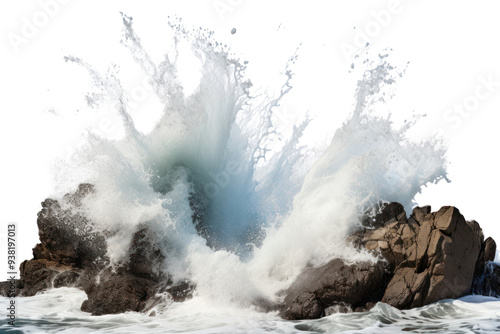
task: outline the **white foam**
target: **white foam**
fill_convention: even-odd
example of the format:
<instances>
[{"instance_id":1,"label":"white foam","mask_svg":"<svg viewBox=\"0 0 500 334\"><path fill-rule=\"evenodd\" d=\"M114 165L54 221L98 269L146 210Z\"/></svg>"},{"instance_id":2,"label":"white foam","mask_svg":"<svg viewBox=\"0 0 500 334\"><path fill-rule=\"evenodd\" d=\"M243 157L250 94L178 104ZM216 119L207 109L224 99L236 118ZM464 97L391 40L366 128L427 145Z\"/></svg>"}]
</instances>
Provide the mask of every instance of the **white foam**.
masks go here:
<instances>
[{"instance_id":1,"label":"white foam","mask_svg":"<svg viewBox=\"0 0 500 334\"><path fill-rule=\"evenodd\" d=\"M17 298L18 313L16 328L25 333L177 333L311 333L398 333L403 332L427 333L435 330L441 333L461 333L466 332L497 333L499 329L500 301L493 297L469 296L456 300L447 300L416 309L401 311L379 302L371 311L345 314L336 313L324 318L315 320L291 321L282 320L275 313L261 313L252 308L236 308L231 304L214 304L210 298L196 297L188 302L171 304L168 309L153 316L147 314L130 312L123 314L96 316L80 311L80 305L86 297L83 291L73 288L59 288L31 297ZM0 331L13 329L4 321L0 326ZM0 302L3 306L9 299L0 296Z\"/></svg>"}]
</instances>

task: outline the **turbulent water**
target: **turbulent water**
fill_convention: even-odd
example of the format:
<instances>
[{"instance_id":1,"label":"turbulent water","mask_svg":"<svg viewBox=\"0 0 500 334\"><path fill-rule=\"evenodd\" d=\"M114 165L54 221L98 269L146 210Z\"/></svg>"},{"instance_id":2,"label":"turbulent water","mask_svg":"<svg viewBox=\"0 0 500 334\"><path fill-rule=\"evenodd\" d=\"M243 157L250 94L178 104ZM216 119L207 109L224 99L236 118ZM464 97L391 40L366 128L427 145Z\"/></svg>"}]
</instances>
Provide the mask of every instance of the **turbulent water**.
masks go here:
<instances>
[{"instance_id":1,"label":"turbulent water","mask_svg":"<svg viewBox=\"0 0 500 334\"><path fill-rule=\"evenodd\" d=\"M22 318L18 320L17 327L25 333L200 333L377 333L399 333L403 332L424 333L498 333L500 329L500 302L495 298L490 297L470 296L455 300L447 300L421 308L405 311L400 311L385 304L379 304L369 312L346 314L334 314L318 320L296 321L285 321L271 313L260 313L254 310L220 305L215 307L209 299L198 298L182 303L174 304L169 307L168 312L152 317L144 314L132 313L94 317L80 311L81 304L86 298L85 293L77 289L69 288L59 288L28 298L18 298L18 307ZM0 329L5 331L8 327L4 324Z\"/></svg>"},{"instance_id":2,"label":"turbulent water","mask_svg":"<svg viewBox=\"0 0 500 334\"><path fill-rule=\"evenodd\" d=\"M358 227L361 215L381 201L399 201L410 212L415 197L423 185L446 178L445 150L435 138L412 143L404 135L416 120L409 121L401 128L396 127L388 116L375 116L375 108L393 95L395 83L405 70L392 66L385 55L364 63L354 96L354 107L349 117L336 131L327 149L311 147L301 139L311 120L306 118L284 136L276 124L276 111L285 94L292 94L294 55L284 69L283 83L275 95L253 85L245 73L247 64L230 55L228 47L216 41L211 32L202 29L188 30L177 21L170 23L175 35L174 49L158 65L149 56L132 26L132 19L124 16L124 35L122 41L141 68L162 107L161 116L153 130L147 133L139 132L129 111L130 99L122 88L119 71L113 67L104 75L76 55L65 58L88 72L94 87L86 99L92 108L113 108L122 120L124 138L112 141L89 132L88 144L59 168L60 189L72 192L80 182L94 183L97 192L84 200L84 213L94 222L91 228L108 234L107 253L114 265L124 264L128 258L127 250L133 234L144 224L154 231L155 242L166 256L163 268L176 280L188 279L197 285L194 298L186 302L160 305L154 317L136 313L93 317L79 310L85 294L79 290L63 288L19 300L19 326L25 333L50 332L67 333L195 332L199 333L324 332L397 332L401 331L471 333L499 331L500 302L493 298L469 297L402 312L380 303L368 313L337 314L315 321L290 322L279 319L276 312L261 313L253 305L259 300L279 301L280 294L306 265L323 263L336 256L351 261L373 259L371 255L351 249L344 241L346 235ZM200 74L198 87L187 95L179 78L179 44L188 44L199 65Z\"/></svg>"}]
</instances>

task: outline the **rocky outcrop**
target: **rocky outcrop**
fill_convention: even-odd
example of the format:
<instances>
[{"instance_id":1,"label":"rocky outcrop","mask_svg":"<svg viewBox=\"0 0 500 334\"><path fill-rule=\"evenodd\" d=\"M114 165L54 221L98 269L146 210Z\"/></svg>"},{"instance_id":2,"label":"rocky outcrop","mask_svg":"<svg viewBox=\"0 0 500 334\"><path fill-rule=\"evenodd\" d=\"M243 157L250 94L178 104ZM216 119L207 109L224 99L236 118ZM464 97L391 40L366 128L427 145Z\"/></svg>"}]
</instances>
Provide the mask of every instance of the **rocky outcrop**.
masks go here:
<instances>
[{"instance_id":1,"label":"rocky outcrop","mask_svg":"<svg viewBox=\"0 0 500 334\"><path fill-rule=\"evenodd\" d=\"M21 295L26 296L32 296L39 292L52 288L78 286L83 271L80 269L58 263L50 260L41 259L37 260L24 261L20 266L21 278Z\"/></svg>"},{"instance_id":2,"label":"rocky outcrop","mask_svg":"<svg viewBox=\"0 0 500 334\"><path fill-rule=\"evenodd\" d=\"M483 243L481 252L477 263L476 264L474 283L472 289L472 293L475 294L487 296L500 297L500 265L494 262L496 254L496 242L491 238L487 238Z\"/></svg>"},{"instance_id":3,"label":"rocky outcrop","mask_svg":"<svg viewBox=\"0 0 500 334\"><path fill-rule=\"evenodd\" d=\"M362 227L349 236L347 242L362 250L374 253L373 261L348 263L340 259L333 259L321 266L306 268L284 293L284 302L277 306L264 299L256 301L256 306L268 311L279 308L281 316L286 319L313 319L335 312L360 311L367 310L380 301L401 309L418 307L446 298L457 298L469 293L500 296L500 267L492 262L496 252L496 242L490 238L485 240L479 224L474 221L466 221L457 208L446 206L434 213L429 206L415 208L409 218L400 203L387 203L374 214L368 215L362 220ZM106 240L117 231L98 231L85 215L85 198L96 193L91 184L81 184L75 193L65 195L61 201L46 198L37 217L40 241L33 250L33 259L23 262L20 267L20 280L0 283L0 294L31 296L46 289L71 286L84 290L88 298L81 306L82 310L97 315L137 311L154 313L154 308L166 302L178 302L190 297L195 287L188 282L173 283L164 266L164 255L158 247L155 233L149 229L147 223L138 226L127 251L128 257L124 262L112 265L106 255Z\"/></svg>"},{"instance_id":4,"label":"rocky outcrop","mask_svg":"<svg viewBox=\"0 0 500 334\"><path fill-rule=\"evenodd\" d=\"M363 262L352 265L345 264L341 259L336 259L321 267L306 269L288 290L284 303L287 307L281 312L281 316L286 319L315 319L328 312L329 308L334 308L347 310L365 310L382 298L383 290L379 289L384 284L385 271L382 263Z\"/></svg>"},{"instance_id":5,"label":"rocky outcrop","mask_svg":"<svg viewBox=\"0 0 500 334\"><path fill-rule=\"evenodd\" d=\"M437 212L425 215L420 221L415 220L418 226L412 239L415 249L405 261L397 263L393 276L381 301L400 309L404 309L423 306L447 298L458 298L467 294L470 290L473 282L476 263L479 257L483 240L482 232L476 221L467 222L457 209L453 207L443 207ZM403 243L408 241L402 236Z\"/></svg>"},{"instance_id":6,"label":"rocky outcrop","mask_svg":"<svg viewBox=\"0 0 500 334\"><path fill-rule=\"evenodd\" d=\"M130 244L128 261L116 267L112 266L106 255L106 236L112 235L112 231L100 232L93 228L93 223L86 218L83 208L84 197L94 194L94 187L89 184L81 184L75 193L65 195L61 202L48 198L42 204L42 209L38 214L37 222L39 230L40 243L33 248L33 259L25 261L20 265L20 279L16 283L16 296L32 296L41 291L59 287L76 287L85 291L88 298L81 306L81 310L96 315L149 310L166 297L173 301L181 301L190 297L194 287L187 282L173 283L163 269L164 257L160 250L154 247L156 243L154 235L146 225L141 225L134 235ZM1 282L0 293L6 296L13 287L10 282Z\"/></svg>"},{"instance_id":7,"label":"rocky outcrop","mask_svg":"<svg viewBox=\"0 0 500 334\"><path fill-rule=\"evenodd\" d=\"M160 250L154 247L154 237L149 229L143 226L134 235L130 247L130 254L128 264L117 268L106 267L98 272L94 270L86 273L82 280L82 287L86 293L88 298L82 305L81 309L94 315L113 314L131 311L146 311L164 299L163 294L168 294L172 301L178 302L183 301L191 296L194 287L185 281L178 284L173 284L168 275L164 273L162 266L164 257Z\"/></svg>"},{"instance_id":8,"label":"rocky outcrop","mask_svg":"<svg viewBox=\"0 0 500 334\"><path fill-rule=\"evenodd\" d=\"M94 192L94 187L89 184L81 184L78 189L74 194L66 194L61 203L52 199L46 199L42 204L42 209L38 214L37 225L38 223L40 243L33 249L34 260L43 259L50 260L61 264L73 266L81 268L90 266L97 260L105 260L106 248L106 244L105 237L101 234L94 231L91 223L85 216L82 211L82 200L87 196Z\"/></svg>"},{"instance_id":9,"label":"rocky outcrop","mask_svg":"<svg viewBox=\"0 0 500 334\"><path fill-rule=\"evenodd\" d=\"M47 199L42 202L42 208L38 215L37 223L39 230L40 243L33 248L33 258L20 264L20 294L26 296L32 296L41 291L55 287L70 286L81 287L81 278L84 272L88 270L103 267L107 260L105 255L106 251L106 243L103 235L93 231L92 225L85 217L81 211L83 198L95 191L91 184L81 184L75 193L65 195L61 202L51 199Z\"/></svg>"},{"instance_id":10,"label":"rocky outcrop","mask_svg":"<svg viewBox=\"0 0 500 334\"><path fill-rule=\"evenodd\" d=\"M478 276L482 275L485 270L485 266L488 262L493 261L494 261L496 254L496 244L494 240L490 237L483 242L481 249L480 255L476 264L474 275L476 277L480 277Z\"/></svg>"},{"instance_id":11,"label":"rocky outcrop","mask_svg":"<svg viewBox=\"0 0 500 334\"><path fill-rule=\"evenodd\" d=\"M340 309L363 310L380 301L400 309L405 309L422 306L447 298L459 298L471 292L472 287L488 261L493 259L496 247L493 239L489 238L483 242L484 237L478 223L474 221L466 221L457 208L448 206L432 213L429 206L415 208L408 218L403 207L397 203L388 203L378 213L363 220L364 227L351 235L347 240L357 247L373 252L378 259L375 265L369 265L365 262L345 266L339 258L318 268L307 268L285 293L285 299L281 313L284 318L293 319L316 318L328 313L330 308Z\"/></svg>"},{"instance_id":12,"label":"rocky outcrop","mask_svg":"<svg viewBox=\"0 0 500 334\"><path fill-rule=\"evenodd\" d=\"M134 275L123 268L115 270L109 267L96 275L90 272L84 280L83 288L86 293L88 298L81 306L81 311L92 313L92 315L114 314L129 311L141 311L143 305L149 296L153 295L156 291L158 282L155 280Z\"/></svg>"},{"instance_id":13,"label":"rocky outcrop","mask_svg":"<svg viewBox=\"0 0 500 334\"><path fill-rule=\"evenodd\" d=\"M366 249L381 254L383 259L387 260L387 267L388 271L393 272L399 264L415 261L416 251L416 245L415 241L419 226L417 222L414 218L407 219L406 213L402 205L398 203L390 203L382 207L380 212L374 217L373 222L362 229L351 235L348 240L357 247ZM414 210L417 215L430 210L430 206L423 208Z\"/></svg>"}]
</instances>

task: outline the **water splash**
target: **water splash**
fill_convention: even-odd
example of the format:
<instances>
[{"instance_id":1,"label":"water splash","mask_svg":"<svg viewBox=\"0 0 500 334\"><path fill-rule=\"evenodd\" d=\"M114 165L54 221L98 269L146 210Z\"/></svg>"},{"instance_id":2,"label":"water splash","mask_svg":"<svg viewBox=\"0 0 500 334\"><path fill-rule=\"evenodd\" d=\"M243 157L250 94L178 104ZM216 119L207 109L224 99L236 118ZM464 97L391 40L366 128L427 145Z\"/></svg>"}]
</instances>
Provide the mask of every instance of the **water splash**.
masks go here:
<instances>
[{"instance_id":1,"label":"water splash","mask_svg":"<svg viewBox=\"0 0 500 334\"><path fill-rule=\"evenodd\" d=\"M128 109L128 97L122 87L115 67L104 76L78 57L66 57L89 71L96 90L88 96L89 104L97 108L103 103L112 104L122 120L126 136L120 140L110 140L89 134L89 145L79 153L78 160L71 170L74 180L96 184L96 193L85 200L86 214L96 227L108 235L108 255L114 263L126 262L128 255L125 250L138 226L144 224L153 229L157 244L166 256L164 267L176 279L187 278L197 284L197 297L215 303L249 306L257 299L277 299L279 294L306 265L322 263L336 256L350 261L373 259L370 255L351 249L344 241L347 234L359 226L361 214L381 201L399 201L410 211L413 199L423 185L446 178L444 149L434 140L411 143L404 135L413 122L396 129L389 117L375 116L373 110L392 95L392 88L402 73L383 57L365 64L366 69L358 83L352 116L336 131L330 145L316 162L308 168L300 138L311 120L307 119L294 127L291 137L277 142L281 136L273 122L273 112L292 87L294 54L286 65L282 87L276 97L254 89L245 74L246 64L231 56L228 48L215 40L212 32L201 29L186 29L177 19L169 23L174 35L174 52L156 64L144 48L133 28L132 18L123 15L124 35L122 42L145 73L163 108L161 117L152 131L146 134L137 130ZM179 43L188 43L199 64L200 83L192 94L185 94L178 76Z\"/></svg>"},{"instance_id":2,"label":"water splash","mask_svg":"<svg viewBox=\"0 0 500 334\"><path fill-rule=\"evenodd\" d=\"M354 111L350 117L336 132L328 148L307 173L300 191L294 198L293 207L281 225L269 231L262 247L256 251L256 265L268 275L283 280L293 279L303 267L309 264L321 264L335 257L343 258L348 262L373 259L368 255L352 249L345 242L346 236L359 226L362 215L368 210L375 207L381 202L397 201L403 204L407 212L411 212L414 196L421 191L422 186L430 182L437 182L446 177L444 150L437 140L433 139L416 143L410 142L404 135L413 123L409 122L401 128L395 128L389 115L384 118L375 116L373 112L378 103L385 101L400 74L383 56L378 61L370 64L357 84Z\"/></svg>"}]
</instances>

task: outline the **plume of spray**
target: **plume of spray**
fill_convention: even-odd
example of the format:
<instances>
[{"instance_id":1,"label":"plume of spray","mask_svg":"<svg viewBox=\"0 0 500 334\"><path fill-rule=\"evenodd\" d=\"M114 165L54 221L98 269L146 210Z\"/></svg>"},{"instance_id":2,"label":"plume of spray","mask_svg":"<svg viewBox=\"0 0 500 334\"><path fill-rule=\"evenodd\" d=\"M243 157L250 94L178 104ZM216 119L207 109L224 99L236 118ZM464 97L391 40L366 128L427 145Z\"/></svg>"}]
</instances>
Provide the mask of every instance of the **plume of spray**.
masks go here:
<instances>
[{"instance_id":1,"label":"plume of spray","mask_svg":"<svg viewBox=\"0 0 500 334\"><path fill-rule=\"evenodd\" d=\"M346 237L361 225L362 216L380 207L380 203L396 201L403 204L407 212L411 212L415 196L424 185L446 179L446 167L445 150L437 137L416 143L408 140L405 135L417 119L408 122L400 128L395 127L389 115L385 117L375 116L375 110L394 94L394 86L403 73L389 63L385 54L374 61L365 61L364 72L357 84L354 109L350 117L335 133L330 145L323 154L313 165L305 177L301 189L294 198L292 208L282 222L269 229L262 246L255 253L252 265L266 279L276 278L277 285L268 284L274 292L288 285L305 266L322 264L333 258L343 258L347 263L362 260L375 260L371 255L356 250L346 243Z\"/></svg>"},{"instance_id":2,"label":"plume of spray","mask_svg":"<svg viewBox=\"0 0 500 334\"><path fill-rule=\"evenodd\" d=\"M75 181L94 183L97 192L85 199L84 213L93 224L92 228L107 234L107 253L113 265L126 263L128 246L138 227L145 225L153 231L154 243L166 257L162 268L175 280L188 279L197 285L197 298L248 306L257 299L276 299L279 291L287 287L305 266L320 264L336 256L351 261L373 259L371 255L357 251L346 244L345 237L360 225L360 216L381 201L399 201L410 211L415 196L425 184L446 178L444 150L435 139L414 143L404 136L414 122L409 122L401 128L395 128L390 118L374 116L374 109L383 102L401 74L382 57L370 63L356 86L354 112L336 132L329 146L306 174L300 172L307 164L299 141L311 120L307 118L294 127L292 134L278 149L271 149L280 136L273 122L273 112L292 87L294 55L289 60L284 72L284 83L276 96L256 91L245 75L246 64L230 55L228 47L216 41L209 30L187 29L176 19L169 23L174 33L174 52L156 64L145 50L133 28L132 18L123 15L123 43L146 76L163 109L161 118L147 135L137 130L128 109L128 96L122 87L115 66L104 76L79 57L68 56L66 60L78 64L88 71L96 90L89 104L98 108L103 103L111 104L122 119L125 135L121 140L110 140L89 134L89 144L79 152L73 165L67 171ZM201 74L198 86L192 94L186 95L178 75L179 43L188 43L199 62Z\"/></svg>"}]
</instances>

